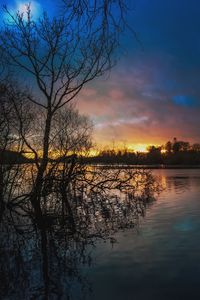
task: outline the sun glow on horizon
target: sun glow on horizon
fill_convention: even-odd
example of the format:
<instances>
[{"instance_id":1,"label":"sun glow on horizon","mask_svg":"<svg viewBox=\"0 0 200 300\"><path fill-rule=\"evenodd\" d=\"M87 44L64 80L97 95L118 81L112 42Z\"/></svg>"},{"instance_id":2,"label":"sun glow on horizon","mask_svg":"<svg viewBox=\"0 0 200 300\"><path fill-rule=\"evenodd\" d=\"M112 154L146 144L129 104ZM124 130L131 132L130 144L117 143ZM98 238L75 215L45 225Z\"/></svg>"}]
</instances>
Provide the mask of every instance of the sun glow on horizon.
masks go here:
<instances>
[{"instance_id":1,"label":"sun glow on horizon","mask_svg":"<svg viewBox=\"0 0 200 300\"><path fill-rule=\"evenodd\" d=\"M147 153L148 151L148 147L153 144L149 144L137 143L131 144L128 143L124 145L123 143L117 143L115 144L109 144L103 147L99 145L98 144L96 149L92 149L91 151L93 155L92 155L93 157L96 153L97 154L102 151L113 150L117 152L118 151L125 151L134 152Z\"/></svg>"},{"instance_id":2,"label":"sun glow on horizon","mask_svg":"<svg viewBox=\"0 0 200 300\"><path fill-rule=\"evenodd\" d=\"M150 144L143 144L137 143L139 144L135 143L137 144L132 144L128 146L128 149L133 151L136 152L141 152L145 153L148 152L147 149L149 145Z\"/></svg>"},{"instance_id":3,"label":"sun glow on horizon","mask_svg":"<svg viewBox=\"0 0 200 300\"><path fill-rule=\"evenodd\" d=\"M125 146L122 147L121 144L115 145L114 147L110 145L111 146L107 145L106 147L98 147L98 145L85 152L76 153L81 156L88 156L93 157L97 156L103 151L107 151L112 150L116 152L116 153L119 151L125 151L139 153L148 153L148 147L153 145L154 144L152 143L145 144L141 143L138 143L134 144L129 144ZM63 154L58 151L54 150L52 151L50 151L50 153L49 157L52 159L56 159L63 156ZM30 159L34 159L35 156L34 153L26 152L25 151L24 156ZM168 151L166 149L162 149L162 146L160 145L154 145L156 147L160 147L161 149L161 153L164 154ZM42 156L42 150L38 151L38 157L41 158ZM67 155L71 156L70 155L74 154L73 150L72 152L67 153Z\"/></svg>"}]
</instances>

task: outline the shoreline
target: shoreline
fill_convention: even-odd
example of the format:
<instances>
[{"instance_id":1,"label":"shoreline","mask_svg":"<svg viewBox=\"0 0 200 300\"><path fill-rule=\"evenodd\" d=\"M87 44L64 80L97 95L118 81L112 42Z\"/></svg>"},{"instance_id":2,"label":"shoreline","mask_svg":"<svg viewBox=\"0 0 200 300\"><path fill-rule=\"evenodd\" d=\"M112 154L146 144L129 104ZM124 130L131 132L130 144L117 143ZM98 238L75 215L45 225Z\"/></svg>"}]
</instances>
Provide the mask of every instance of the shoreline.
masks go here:
<instances>
[{"instance_id":1,"label":"shoreline","mask_svg":"<svg viewBox=\"0 0 200 300\"><path fill-rule=\"evenodd\" d=\"M98 164L88 164L89 166L93 166L105 168L124 168L129 169L133 168L138 169L200 169L200 165L165 165L140 165L120 164L100 164L96 163Z\"/></svg>"}]
</instances>

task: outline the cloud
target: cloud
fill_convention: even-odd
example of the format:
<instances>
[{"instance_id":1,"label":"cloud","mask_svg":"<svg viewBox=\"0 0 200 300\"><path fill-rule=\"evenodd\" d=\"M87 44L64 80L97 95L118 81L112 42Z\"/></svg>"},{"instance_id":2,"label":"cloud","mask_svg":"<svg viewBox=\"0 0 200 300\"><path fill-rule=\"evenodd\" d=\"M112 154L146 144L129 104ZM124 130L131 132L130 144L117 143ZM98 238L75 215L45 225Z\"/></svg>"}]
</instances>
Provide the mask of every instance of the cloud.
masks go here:
<instances>
[{"instance_id":1,"label":"cloud","mask_svg":"<svg viewBox=\"0 0 200 300\"><path fill-rule=\"evenodd\" d=\"M173 64L168 64L165 59L150 57L151 58L144 57L143 61L139 60L134 66L127 65L124 61L112 74L108 81L103 80L90 87L89 92L84 93L79 97L78 105L81 111L88 114L93 118L95 125L95 138L98 144L109 144L113 139L120 143L125 140L130 144L139 143L163 143L175 136L184 140L195 141L200 140L200 127L199 123L200 107L199 105L200 93L199 85L196 85L191 78L187 83L188 77L185 72L179 73L175 69Z\"/></svg>"}]
</instances>

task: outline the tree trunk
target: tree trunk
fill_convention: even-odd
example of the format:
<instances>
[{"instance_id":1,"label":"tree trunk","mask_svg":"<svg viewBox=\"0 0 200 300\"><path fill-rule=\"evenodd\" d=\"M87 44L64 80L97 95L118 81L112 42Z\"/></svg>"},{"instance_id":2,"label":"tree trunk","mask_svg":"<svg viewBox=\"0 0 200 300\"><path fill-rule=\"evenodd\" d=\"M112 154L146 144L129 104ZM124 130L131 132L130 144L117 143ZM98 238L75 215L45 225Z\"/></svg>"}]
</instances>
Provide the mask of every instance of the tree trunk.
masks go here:
<instances>
[{"instance_id":1,"label":"tree trunk","mask_svg":"<svg viewBox=\"0 0 200 300\"><path fill-rule=\"evenodd\" d=\"M49 139L51 127L52 116L51 111L48 111L47 116L45 127L44 137L43 144L43 154L41 163L39 169L38 169L36 178L31 197L31 203L34 209L37 225L38 223L39 228L43 230L45 225L43 223L43 216L41 206L41 195L43 186L44 178L45 173L47 168L49 155Z\"/></svg>"},{"instance_id":2,"label":"tree trunk","mask_svg":"<svg viewBox=\"0 0 200 300\"><path fill-rule=\"evenodd\" d=\"M1 223L3 216L3 214L5 210L4 195L3 189L4 189L3 171L3 167L1 163L0 164L0 223Z\"/></svg>"}]
</instances>

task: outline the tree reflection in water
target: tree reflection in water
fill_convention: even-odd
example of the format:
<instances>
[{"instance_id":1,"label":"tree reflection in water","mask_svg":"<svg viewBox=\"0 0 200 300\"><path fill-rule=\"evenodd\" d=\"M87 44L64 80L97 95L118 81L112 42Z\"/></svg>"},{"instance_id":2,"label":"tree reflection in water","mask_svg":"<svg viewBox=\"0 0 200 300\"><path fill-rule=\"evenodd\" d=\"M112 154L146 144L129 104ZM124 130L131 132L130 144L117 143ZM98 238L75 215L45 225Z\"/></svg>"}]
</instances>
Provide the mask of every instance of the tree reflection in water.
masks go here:
<instances>
[{"instance_id":1,"label":"tree reflection in water","mask_svg":"<svg viewBox=\"0 0 200 300\"><path fill-rule=\"evenodd\" d=\"M153 202L155 193L160 189L149 171L126 169L111 169L100 167L86 167L76 164L70 172L73 162L63 167L63 163L57 166L50 165L44 183L41 201L42 215L38 216L30 203L34 186L34 168L30 165L18 167L9 167L3 176L10 176L4 194L5 208L1 222L0 249L0 280L1 284L0 295L1 299L85 299L91 290L87 277L81 270L81 266L91 264L91 245L95 245L96 239L109 239L119 230L134 227L137 223L138 217L144 215L146 204Z\"/></svg>"}]
</instances>

